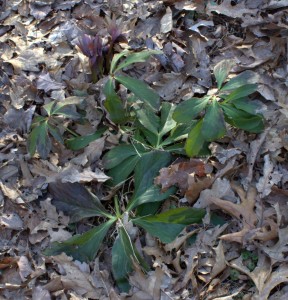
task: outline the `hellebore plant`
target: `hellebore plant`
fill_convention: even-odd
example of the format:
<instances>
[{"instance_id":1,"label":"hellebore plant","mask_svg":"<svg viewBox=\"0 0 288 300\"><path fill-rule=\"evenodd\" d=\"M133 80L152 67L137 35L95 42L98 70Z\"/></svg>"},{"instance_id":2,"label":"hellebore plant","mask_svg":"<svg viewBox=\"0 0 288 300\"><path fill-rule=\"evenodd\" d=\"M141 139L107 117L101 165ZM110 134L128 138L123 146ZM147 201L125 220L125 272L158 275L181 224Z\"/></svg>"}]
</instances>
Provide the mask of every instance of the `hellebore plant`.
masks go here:
<instances>
[{"instance_id":1,"label":"hellebore plant","mask_svg":"<svg viewBox=\"0 0 288 300\"><path fill-rule=\"evenodd\" d=\"M89 65L91 70L93 83L95 83L104 75L109 74L110 66L114 52L113 50L115 45L120 42L127 43L127 39L126 38L117 27L115 23L111 23L108 29L109 37L106 39L109 40L105 43L102 38L98 34L94 37L86 34L83 34L79 39L77 45L80 49L83 54L89 58Z\"/></svg>"}]
</instances>

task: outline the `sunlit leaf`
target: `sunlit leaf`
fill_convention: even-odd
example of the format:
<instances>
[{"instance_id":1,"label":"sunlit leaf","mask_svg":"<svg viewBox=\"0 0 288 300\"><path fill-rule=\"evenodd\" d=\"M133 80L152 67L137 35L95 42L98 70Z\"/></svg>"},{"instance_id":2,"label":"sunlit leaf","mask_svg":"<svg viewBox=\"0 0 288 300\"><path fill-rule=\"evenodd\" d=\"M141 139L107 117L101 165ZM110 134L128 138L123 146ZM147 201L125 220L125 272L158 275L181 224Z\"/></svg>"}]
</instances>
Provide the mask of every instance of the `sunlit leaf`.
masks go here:
<instances>
[{"instance_id":1,"label":"sunlit leaf","mask_svg":"<svg viewBox=\"0 0 288 300\"><path fill-rule=\"evenodd\" d=\"M63 252L72 257L76 260L83 262L88 262L94 260L101 245L108 231L111 226L116 220L112 219L86 232L81 235L76 235L69 239L63 242L56 242L51 245L51 247L45 250L44 254L49 256L58 255Z\"/></svg>"},{"instance_id":2,"label":"sunlit leaf","mask_svg":"<svg viewBox=\"0 0 288 300\"><path fill-rule=\"evenodd\" d=\"M129 54L129 51L127 50L125 50L119 53L114 55L112 60L111 63L110 68L110 72L111 76L113 74L117 64L120 59L124 56Z\"/></svg>"},{"instance_id":3,"label":"sunlit leaf","mask_svg":"<svg viewBox=\"0 0 288 300\"><path fill-rule=\"evenodd\" d=\"M163 51L155 50L146 50L148 51L143 51L135 53L128 54L124 61L119 64L113 72L115 73L116 72L134 63L143 62L144 62L151 56L155 54L161 54L162 52Z\"/></svg>"},{"instance_id":4,"label":"sunlit leaf","mask_svg":"<svg viewBox=\"0 0 288 300\"><path fill-rule=\"evenodd\" d=\"M217 82L217 86L219 90L220 89L224 81L225 81L234 65L235 65L235 61L233 60L223 60L221 61L215 65L213 72Z\"/></svg>"},{"instance_id":5,"label":"sunlit leaf","mask_svg":"<svg viewBox=\"0 0 288 300\"><path fill-rule=\"evenodd\" d=\"M153 109L158 110L159 108L160 102L160 98L158 94L144 82L138 79L122 75L115 75L115 79L125 86L128 89L138 98L145 103L151 106Z\"/></svg>"},{"instance_id":6,"label":"sunlit leaf","mask_svg":"<svg viewBox=\"0 0 288 300\"><path fill-rule=\"evenodd\" d=\"M161 110L161 120L160 124L159 133L160 137L164 136L166 134L170 131L176 126L176 122L173 120L172 116L176 106L170 103L166 102L165 101L162 105Z\"/></svg>"},{"instance_id":7,"label":"sunlit leaf","mask_svg":"<svg viewBox=\"0 0 288 300\"><path fill-rule=\"evenodd\" d=\"M178 105L175 110L173 114L173 119L178 123L188 123L190 122L199 115L199 113L203 111L207 105L209 100L210 100L210 96L206 96L202 98L193 98L186 100Z\"/></svg>"},{"instance_id":8,"label":"sunlit leaf","mask_svg":"<svg viewBox=\"0 0 288 300\"><path fill-rule=\"evenodd\" d=\"M52 204L59 210L63 212L70 217L70 222L73 223L78 221L84 218L95 216L102 216L109 217L111 216L105 209L98 198L87 190L84 186L79 183L63 183L59 181L57 182L49 183L49 192L53 198Z\"/></svg>"},{"instance_id":9,"label":"sunlit leaf","mask_svg":"<svg viewBox=\"0 0 288 300\"><path fill-rule=\"evenodd\" d=\"M233 90L245 85L257 83L259 79L259 76L255 73L252 71L248 70L243 72L229 80L221 89L221 91L226 91Z\"/></svg>"},{"instance_id":10,"label":"sunlit leaf","mask_svg":"<svg viewBox=\"0 0 288 300\"><path fill-rule=\"evenodd\" d=\"M143 228L153 236L157 237L164 243L169 243L173 241L187 225L201 222L205 214L205 210L201 209L197 209L185 207L180 208L172 209L158 215L142 217L143 218L132 219L133 223L138 225Z\"/></svg>"},{"instance_id":11,"label":"sunlit leaf","mask_svg":"<svg viewBox=\"0 0 288 300\"><path fill-rule=\"evenodd\" d=\"M201 132L206 141L213 141L224 136L226 132L226 128L223 113L221 108L216 99L214 99L210 105L208 107L205 115L203 121L202 128Z\"/></svg>"},{"instance_id":12,"label":"sunlit leaf","mask_svg":"<svg viewBox=\"0 0 288 300\"><path fill-rule=\"evenodd\" d=\"M263 131L264 127L264 121L262 116L260 115L255 115L238 109L231 104L223 104L222 106L224 113L226 122L238 128L254 133L259 133Z\"/></svg>"},{"instance_id":13,"label":"sunlit leaf","mask_svg":"<svg viewBox=\"0 0 288 300\"><path fill-rule=\"evenodd\" d=\"M245 97L253 93L257 90L257 85L255 84L247 84L249 85L245 85L238 88L232 92L226 97L225 98L225 102L227 102L233 100L237 100L237 99Z\"/></svg>"},{"instance_id":14,"label":"sunlit leaf","mask_svg":"<svg viewBox=\"0 0 288 300\"><path fill-rule=\"evenodd\" d=\"M197 123L192 129L189 133L186 141L185 148L186 154L191 157L196 156L200 152L204 145L205 141L204 136L203 138L202 131L203 119L197 122Z\"/></svg>"}]
</instances>

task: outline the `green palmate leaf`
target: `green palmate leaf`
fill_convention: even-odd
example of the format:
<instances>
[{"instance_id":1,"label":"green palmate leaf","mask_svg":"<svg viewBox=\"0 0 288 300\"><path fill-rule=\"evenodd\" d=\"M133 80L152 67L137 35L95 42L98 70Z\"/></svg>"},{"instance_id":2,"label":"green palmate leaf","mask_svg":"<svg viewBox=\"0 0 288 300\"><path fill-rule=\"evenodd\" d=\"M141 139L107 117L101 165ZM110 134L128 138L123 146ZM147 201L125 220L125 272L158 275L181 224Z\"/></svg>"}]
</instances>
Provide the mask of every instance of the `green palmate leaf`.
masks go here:
<instances>
[{"instance_id":1,"label":"green palmate leaf","mask_svg":"<svg viewBox=\"0 0 288 300\"><path fill-rule=\"evenodd\" d=\"M28 150L31 156L33 156L35 154L37 147L37 141L40 134L43 133L43 125L41 125L46 123L44 122L39 124L38 124L34 127L29 135L28 142Z\"/></svg>"},{"instance_id":2,"label":"green palmate leaf","mask_svg":"<svg viewBox=\"0 0 288 300\"><path fill-rule=\"evenodd\" d=\"M79 183L63 183L59 181L57 182L49 183L49 192L53 198L52 204L56 206L57 209L63 211L66 215L70 216L70 222L73 223L78 221L84 218L95 216L99 216L112 217L105 209L98 198L87 190L86 188Z\"/></svg>"},{"instance_id":3,"label":"green palmate leaf","mask_svg":"<svg viewBox=\"0 0 288 300\"><path fill-rule=\"evenodd\" d=\"M110 183L115 186L125 181L133 171L135 168L141 157L137 155L133 155L125 159L122 163L111 169L107 172L107 175L112 178L111 182L108 182L109 185Z\"/></svg>"},{"instance_id":4,"label":"green palmate leaf","mask_svg":"<svg viewBox=\"0 0 288 300\"><path fill-rule=\"evenodd\" d=\"M131 240L127 232L123 226L120 226L118 231L119 235L114 244L112 250L112 268L113 276L119 288L123 291L128 292L130 287L128 283L128 275L133 269L133 265L132 261L139 264L146 272L149 268L148 265L140 255Z\"/></svg>"},{"instance_id":5,"label":"green palmate leaf","mask_svg":"<svg viewBox=\"0 0 288 300\"><path fill-rule=\"evenodd\" d=\"M112 219L88 231L81 235L76 235L66 241L62 242L57 242L53 243L51 247L47 249L44 253L46 255L58 255L64 252L69 256L71 256L76 260L83 262L88 262L94 260L100 247L102 243L104 238L112 224L116 221L116 219Z\"/></svg>"},{"instance_id":6,"label":"green palmate leaf","mask_svg":"<svg viewBox=\"0 0 288 300\"><path fill-rule=\"evenodd\" d=\"M245 85L238 88L232 92L226 97L225 98L225 102L231 101L232 100L236 100L247 96L253 93L257 90L257 85L255 84L247 84L249 85Z\"/></svg>"},{"instance_id":7,"label":"green palmate leaf","mask_svg":"<svg viewBox=\"0 0 288 300\"><path fill-rule=\"evenodd\" d=\"M160 99L159 95L151 88L145 83L143 81L130 77L122 75L115 75L115 79L125 86L128 89L133 92L134 95L142 101L154 109L157 110L159 109Z\"/></svg>"},{"instance_id":8,"label":"green palmate leaf","mask_svg":"<svg viewBox=\"0 0 288 300\"><path fill-rule=\"evenodd\" d=\"M96 131L95 133L84 136L75 137L68 139L65 143L68 148L74 151L76 151L86 147L87 146L93 141L94 141L100 138L102 135L102 134L108 129L104 127Z\"/></svg>"},{"instance_id":9,"label":"green palmate leaf","mask_svg":"<svg viewBox=\"0 0 288 300\"><path fill-rule=\"evenodd\" d=\"M169 210L163 213L153 216L148 216L131 220L136 224L143 228L153 236L158 237L161 241L165 243L169 243L173 241L186 226L192 224L201 222L205 214L205 210L185 207L181 207L183 208L178 208Z\"/></svg>"},{"instance_id":10,"label":"green palmate leaf","mask_svg":"<svg viewBox=\"0 0 288 300\"><path fill-rule=\"evenodd\" d=\"M49 132L59 143L64 144L64 141L62 136L58 128L54 126L53 126L48 123L48 128Z\"/></svg>"},{"instance_id":11,"label":"green palmate leaf","mask_svg":"<svg viewBox=\"0 0 288 300\"><path fill-rule=\"evenodd\" d=\"M134 63L143 62L144 62L151 56L155 54L161 54L162 52L163 51L153 50L146 50L148 51L143 51L135 53L128 54L124 61L120 63L114 71L113 71L114 73Z\"/></svg>"},{"instance_id":12,"label":"green palmate leaf","mask_svg":"<svg viewBox=\"0 0 288 300\"><path fill-rule=\"evenodd\" d=\"M154 148L158 148L159 144L159 142L160 138L158 134L153 133L145 128L146 127L141 126L141 124L138 125L140 131L143 135L145 138L143 141L144 144L149 144ZM140 135L140 140L137 141L143 140L142 139L142 135Z\"/></svg>"},{"instance_id":13,"label":"green palmate leaf","mask_svg":"<svg viewBox=\"0 0 288 300\"><path fill-rule=\"evenodd\" d=\"M258 112L261 108L260 104L248 98L238 98L240 99L231 100L230 103L234 105L237 109L241 110L253 115L257 115L257 110Z\"/></svg>"},{"instance_id":14,"label":"green palmate leaf","mask_svg":"<svg viewBox=\"0 0 288 300\"><path fill-rule=\"evenodd\" d=\"M206 140L204 138L202 134L202 131L203 119L199 120L189 133L186 141L185 148L186 154L191 157L195 156L200 153L201 150L204 146Z\"/></svg>"},{"instance_id":15,"label":"green palmate leaf","mask_svg":"<svg viewBox=\"0 0 288 300\"><path fill-rule=\"evenodd\" d=\"M235 61L233 60L223 60L216 64L213 71L214 74L217 82L217 86L219 90L220 89L224 81L225 81L229 74L232 68L235 64Z\"/></svg>"},{"instance_id":16,"label":"green palmate leaf","mask_svg":"<svg viewBox=\"0 0 288 300\"><path fill-rule=\"evenodd\" d=\"M156 135L158 135L158 131L160 124L160 118L155 114L153 110L148 107L144 107L146 108L140 108L136 110L137 120L148 130Z\"/></svg>"},{"instance_id":17,"label":"green palmate leaf","mask_svg":"<svg viewBox=\"0 0 288 300\"><path fill-rule=\"evenodd\" d=\"M124 161L129 157L132 156L139 156L140 158L140 154L136 147L130 144L123 144L125 145L120 145L113 148L103 156L103 162L105 169L111 169L122 163Z\"/></svg>"},{"instance_id":18,"label":"green palmate leaf","mask_svg":"<svg viewBox=\"0 0 288 300\"><path fill-rule=\"evenodd\" d=\"M135 190L134 194L128 205L127 209L128 211L144 203L161 201L168 197L173 190L169 190L165 193L161 193L160 188L154 185L154 179L158 174L160 169L166 166L170 163L171 159L170 153L162 151L155 150L150 152L143 155L137 164L135 168L135 183L134 181Z\"/></svg>"},{"instance_id":19,"label":"green palmate leaf","mask_svg":"<svg viewBox=\"0 0 288 300\"><path fill-rule=\"evenodd\" d=\"M228 91L233 90L245 85L257 83L259 78L259 76L255 73L251 71L247 70L229 80L221 89L221 91Z\"/></svg>"},{"instance_id":20,"label":"green palmate leaf","mask_svg":"<svg viewBox=\"0 0 288 300\"><path fill-rule=\"evenodd\" d=\"M110 118L113 122L121 124L121 123L125 123L127 119L126 114L126 112L123 106L122 101L115 91L114 88L113 84L113 80L114 79L110 78L109 79L105 85L104 89L104 93L106 97L106 99L104 103L104 105L108 112L109 112Z\"/></svg>"},{"instance_id":21,"label":"green palmate leaf","mask_svg":"<svg viewBox=\"0 0 288 300\"><path fill-rule=\"evenodd\" d=\"M190 122L200 114L200 112L204 110L208 103L210 99L210 96L206 96L202 98L192 98L185 101L179 104L176 108L173 114L173 119L178 123L188 123Z\"/></svg>"},{"instance_id":22,"label":"green palmate leaf","mask_svg":"<svg viewBox=\"0 0 288 300\"><path fill-rule=\"evenodd\" d=\"M176 122L173 120L172 116L176 106L167 102L165 102L162 104L161 111L161 120L160 124L159 133L160 137L162 137L170 131L176 126Z\"/></svg>"},{"instance_id":23,"label":"green palmate leaf","mask_svg":"<svg viewBox=\"0 0 288 300\"><path fill-rule=\"evenodd\" d=\"M48 134L48 120L45 121L39 125L37 131L35 135L37 134L37 139L36 144L37 150L40 156L44 159L46 159L47 158L52 146L51 143L51 141Z\"/></svg>"},{"instance_id":24,"label":"green palmate leaf","mask_svg":"<svg viewBox=\"0 0 288 300\"><path fill-rule=\"evenodd\" d=\"M224 136L226 132L226 128L223 113L221 108L216 99L213 99L212 103L209 105L203 120L202 129L202 134L206 141L213 141Z\"/></svg>"},{"instance_id":25,"label":"green palmate leaf","mask_svg":"<svg viewBox=\"0 0 288 300\"><path fill-rule=\"evenodd\" d=\"M224 113L226 122L238 128L254 133L259 133L263 131L264 127L264 121L262 116L260 115L255 115L238 109L231 104L223 104L222 106Z\"/></svg>"},{"instance_id":26,"label":"green palmate leaf","mask_svg":"<svg viewBox=\"0 0 288 300\"><path fill-rule=\"evenodd\" d=\"M52 113L53 109L56 104L56 101L51 101L51 102L43 106L43 108L44 108L48 115L49 117Z\"/></svg>"}]
</instances>

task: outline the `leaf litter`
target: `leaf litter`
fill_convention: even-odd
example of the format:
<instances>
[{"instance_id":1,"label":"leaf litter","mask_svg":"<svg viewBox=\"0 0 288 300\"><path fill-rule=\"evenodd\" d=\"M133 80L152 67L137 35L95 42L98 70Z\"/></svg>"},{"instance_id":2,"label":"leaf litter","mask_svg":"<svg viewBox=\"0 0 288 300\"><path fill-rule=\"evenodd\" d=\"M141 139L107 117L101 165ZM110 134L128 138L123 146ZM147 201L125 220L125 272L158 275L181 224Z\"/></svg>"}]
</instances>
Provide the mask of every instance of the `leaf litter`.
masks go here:
<instances>
[{"instance_id":1,"label":"leaf litter","mask_svg":"<svg viewBox=\"0 0 288 300\"><path fill-rule=\"evenodd\" d=\"M283 1L142 1L48 1L25 2L5 1L1 4L0 46L2 50L0 56L0 124L0 184L1 222L0 292L3 299L232 299L286 299L288 275L287 258L287 180L287 11L287 3ZM63 101L72 96L86 98L83 108L87 113L89 124L72 124L74 131L82 136L94 134L102 124L105 111L101 102L101 85L89 83L89 68L87 62L76 49L77 39L82 33L106 35L107 19L115 17L133 49L149 48L163 50L162 54L149 67L144 64L128 69L153 85L163 101L177 104L183 99L202 96L215 84L211 73L215 65L224 59L235 62L231 67L232 77L245 70L253 71L258 78L258 92L252 95L267 121L267 129L260 135L243 133L227 127L227 136L210 145L212 156L196 161L176 161L161 170L155 181L164 190L176 185L179 192L164 202L163 207L187 205L206 209L202 225L186 227L174 241L165 245L140 229L136 240L152 267L146 274L135 263L134 272L128 277L132 289L127 293L121 293L115 284L111 270L111 240L102 244L96 259L89 263L81 263L62 253L54 257L43 256L43 251L53 242L63 242L76 233L86 232L94 224L101 224L101 218L94 216L71 227L67 211L74 210L76 221L79 202L73 196L86 193L77 184L84 185L102 200L109 193L106 183L110 178L103 169L102 154L120 142L121 136L99 137L89 141L85 149L69 150L56 140L51 141L51 151L46 160L27 155L27 137L30 130L33 116L52 100ZM59 182L74 191L65 202L55 202L57 192L47 194L47 182L61 190ZM99 210L99 202L87 203L80 207L89 215L89 205L94 204ZM120 195L124 199L130 191L120 190ZM103 201L106 210L109 206L108 199ZM127 91L123 89L121 93L128 99Z\"/></svg>"}]
</instances>

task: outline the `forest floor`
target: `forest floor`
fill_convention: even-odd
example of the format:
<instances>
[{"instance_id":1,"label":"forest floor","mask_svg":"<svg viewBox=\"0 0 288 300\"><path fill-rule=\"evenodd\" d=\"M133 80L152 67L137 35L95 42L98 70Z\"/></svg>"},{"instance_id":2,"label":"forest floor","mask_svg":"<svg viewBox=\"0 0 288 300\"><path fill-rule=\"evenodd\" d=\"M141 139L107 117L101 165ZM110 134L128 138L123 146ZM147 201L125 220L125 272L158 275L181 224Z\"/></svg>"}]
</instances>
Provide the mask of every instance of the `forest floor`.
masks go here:
<instances>
[{"instance_id":1,"label":"forest floor","mask_svg":"<svg viewBox=\"0 0 288 300\"><path fill-rule=\"evenodd\" d=\"M171 0L155 1L135 0L131 1L119 0L1 0L0 11L0 195L1 210L0 221L0 299L102 299L160 300L177 299L227 299L288 300L288 167L288 57L288 4L286 0L247 0L193 1ZM179 190L163 203L162 211L170 207L186 206L205 209L206 214L201 225L186 227L175 241L165 244L141 230L134 239L136 247L149 264L150 270L145 273L136 263L128 278L131 290L122 293L113 279L111 257L112 243L118 234L111 231L109 239L103 239L97 257L91 262L80 262L65 254L46 256L43 252L54 242L63 242L74 234L86 232L93 225L101 225L101 218L95 216L69 225L69 217L53 205L52 196L47 190L49 184L62 183L81 184L98 196L106 207L113 207L112 198L116 193L124 206L131 194L133 187L131 180L123 186L112 190L105 184L109 178L103 164L103 155L122 141L129 141L129 133L118 130L103 107L103 88L108 76L104 76L97 82L92 84L88 60L76 45L83 33L107 37L107 23L114 22L128 41L117 46L118 53L125 48L138 52L146 48L162 50L162 54L127 68L126 73L147 83L159 94L162 102L177 104L192 97L202 97L210 90L216 88L213 67L223 60L235 61L230 78L249 69L256 79L257 89L251 98L258 106L258 112L265 117L265 130L255 135L229 126L226 136L210 144L211 155L190 159L184 156L175 160L168 170L162 169L157 180L163 188L175 184ZM43 106L54 101L80 103L84 99L85 122L79 123L63 118L60 131L65 139L71 137L70 130L81 136L92 134L104 124L108 129L105 135L94 140L83 149L74 151L52 138L32 157L27 150L27 142L33 121L37 115L44 115ZM127 99L127 89L119 85L118 94ZM196 168L205 165L205 172L199 176ZM47 154L44 158L38 153L42 151Z\"/></svg>"}]
</instances>

